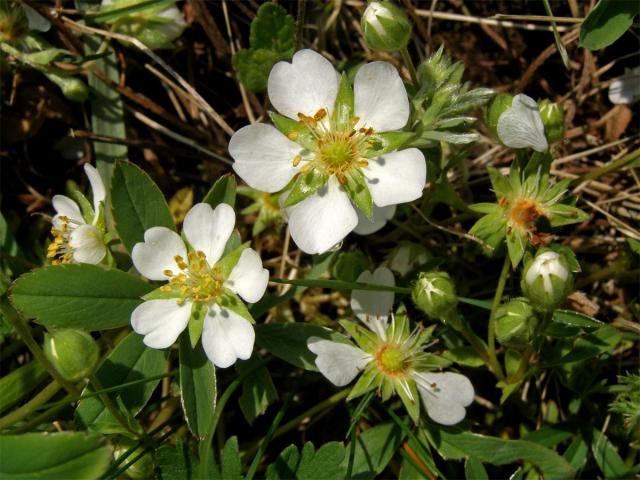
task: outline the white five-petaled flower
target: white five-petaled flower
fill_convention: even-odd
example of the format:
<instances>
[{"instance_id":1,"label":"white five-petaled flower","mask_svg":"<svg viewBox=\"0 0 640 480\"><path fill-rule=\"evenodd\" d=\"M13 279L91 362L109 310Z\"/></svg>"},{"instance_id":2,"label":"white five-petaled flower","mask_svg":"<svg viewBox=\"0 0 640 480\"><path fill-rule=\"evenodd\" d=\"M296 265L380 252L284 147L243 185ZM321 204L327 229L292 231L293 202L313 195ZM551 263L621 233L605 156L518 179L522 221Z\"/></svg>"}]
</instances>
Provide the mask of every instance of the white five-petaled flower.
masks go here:
<instances>
[{"instance_id":1,"label":"white five-petaled flower","mask_svg":"<svg viewBox=\"0 0 640 480\"><path fill-rule=\"evenodd\" d=\"M225 246L233 231L235 223L235 212L229 205L220 204L213 210L209 204L201 203L192 207L185 216L182 233L187 243L175 232L165 227L152 227L145 232L144 241L135 245L132 251L132 259L135 267L146 278L157 281L168 280L168 284L159 289L169 297L150 299L138 306L132 314L131 322L134 330L144 336L144 343L151 348L163 349L172 345L187 326L193 315L203 315L202 342L206 355L217 367L224 368L234 364L237 359L248 359L252 353L255 335L251 322L240 313L245 309L243 304L240 309L234 301L237 294L248 303L257 302L263 295L268 282L268 271L262 267L261 259L257 252L249 248L244 249L234 265L228 261L233 252L223 257Z\"/></svg>"},{"instance_id":2,"label":"white five-petaled flower","mask_svg":"<svg viewBox=\"0 0 640 480\"><path fill-rule=\"evenodd\" d=\"M404 314L400 320L397 316L388 322L395 295L391 292L353 290L350 306L358 318L367 328L354 337L359 346L344 342L339 342L313 337L308 340L308 348L317 355L315 363L320 372L336 386L345 386L363 371L362 376L354 388L358 392L354 397L375 388L382 392L395 391L401 398L416 420L419 408L415 396L419 395L429 417L440 424L453 425L464 419L466 412L465 408L474 400L474 389L468 378L463 375L449 372L437 373L426 371L422 364L427 357L424 344L431 333L420 328L409 334L408 321ZM383 266L372 272L363 272L357 282L394 286L395 282L392 272ZM350 333L359 332L354 329Z\"/></svg>"},{"instance_id":3,"label":"white five-petaled flower","mask_svg":"<svg viewBox=\"0 0 640 480\"><path fill-rule=\"evenodd\" d=\"M70 198L64 195L55 195L51 200L56 213L52 220L52 232L54 239L48 247L47 257L51 259L53 264L57 264L70 262L96 264L102 261L106 254L106 249L103 233L98 227L103 208L106 191L99 173L92 165L85 164L84 169L92 188L93 196L93 212L82 212L78 204Z\"/></svg>"},{"instance_id":4,"label":"white five-petaled flower","mask_svg":"<svg viewBox=\"0 0 640 480\"><path fill-rule=\"evenodd\" d=\"M543 287L545 291L550 294L553 290L552 280L551 277L555 276L564 282L569 276L569 270L564 266L558 253L552 251L548 251L538 255L529 267L525 276L525 280L529 285L533 285L537 278L541 277L543 281Z\"/></svg>"},{"instance_id":5,"label":"white five-petaled flower","mask_svg":"<svg viewBox=\"0 0 640 480\"><path fill-rule=\"evenodd\" d=\"M497 125L497 132L500 139L504 145L513 148L531 148L536 151L541 152L545 152L549 148L542 119L538 105L532 98L520 93L514 97L511 107L506 110L500 115Z\"/></svg>"},{"instance_id":6,"label":"white five-petaled flower","mask_svg":"<svg viewBox=\"0 0 640 480\"><path fill-rule=\"evenodd\" d=\"M411 148L374 155L371 146L378 133L395 131L404 127L409 117L409 102L404 85L396 69L386 62L374 62L362 66L354 78L353 115L344 115L345 104L340 104L334 115L341 79L329 61L314 51L302 50L294 55L291 63L279 62L273 68L268 79L268 93L272 104L294 130L286 135L272 125L262 124L249 125L237 131L230 140L229 151L235 161L233 167L237 174L253 188L266 192L277 192L287 187L298 174L312 173L321 179L313 190L307 190L296 204L285 205L291 190L282 195L293 241L306 253L322 253L337 244L359 224L354 190L346 188L350 181L362 181L360 191L368 189L373 209L373 220L391 218L390 206L415 200L420 197L426 181L426 166L423 154L417 149ZM384 212L376 212L376 207L386 208Z\"/></svg>"}]
</instances>

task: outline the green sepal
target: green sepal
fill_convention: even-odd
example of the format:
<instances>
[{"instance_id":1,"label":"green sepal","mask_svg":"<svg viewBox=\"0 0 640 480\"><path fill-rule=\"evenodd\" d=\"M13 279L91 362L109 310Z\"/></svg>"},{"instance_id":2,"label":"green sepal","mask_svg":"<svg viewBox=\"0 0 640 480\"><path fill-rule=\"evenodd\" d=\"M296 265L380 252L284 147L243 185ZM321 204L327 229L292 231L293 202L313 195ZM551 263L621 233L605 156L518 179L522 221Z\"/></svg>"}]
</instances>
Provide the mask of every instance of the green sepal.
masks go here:
<instances>
[{"instance_id":1,"label":"green sepal","mask_svg":"<svg viewBox=\"0 0 640 480\"><path fill-rule=\"evenodd\" d=\"M481 218L473 225L469 231L470 234L476 236L485 242L490 247L488 248L484 247L483 249L487 255L491 256L496 250L504 239L506 234L506 220L501 212L498 212L486 215Z\"/></svg>"},{"instance_id":2,"label":"green sepal","mask_svg":"<svg viewBox=\"0 0 640 480\"><path fill-rule=\"evenodd\" d=\"M381 339L373 332L359 323L348 320L339 320L340 324L354 340L361 349L366 352L372 354L376 351Z\"/></svg>"},{"instance_id":3,"label":"green sepal","mask_svg":"<svg viewBox=\"0 0 640 480\"><path fill-rule=\"evenodd\" d=\"M337 130L349 131L352 127L351 120L354 110L354 93L346 74L342 72L333 111L331 117L331 125Z\"/></svg>"},{"instance_id":4,"label":"green sepal","mask_svg":"<svg viewBox=\"0 0 640 480\"><path fill-rule=\"evenodd\" d=\"M381 383L379 392L382 400L384 402L388 401L394 393L395 389L395 386L393 381L383 377L383 381Z\"/></svg>"},{"instance_id":5,"label":"green sepal","mask_svg":"<svg viewBox=\"0 0 640 480\"><path fill-rule=\"evenodd\" d=\"M501 174L497 169L488 166L487 170L489 174L491 183L494 191L497 197L504 197L509 199L513 191L512 186L510 183L509 178ZM513 172L516 170L512 167L511 172ZM511 174L510 177L514 177Z\"/></svg>"},{"instance_id":6,"label":"green sepal","mask_svg":"<svg viewBox=\"0 0 640 480\"><path fill-rule=\"evenodd\" d=\"M556 183L548 188L544 193L542 200L543 203L552 202L557 202L562 195L563 195L570 185L571 179L565 179Z\"/></svg>"},{"instance_id":7,"label":"green sepal","mask_svg":"<svg viewBox=\"0 0 640 480\"><path fill-rule=\"evenodd\" d=\"M564 204L556 204L549 207L549 214L548 216L551 227L557 227L582 222L589 219L589 214L576 207Z\"/></svg>"},{"instance_id":8,"label":"green sepal","mask_svg":"<svg viewBox=\"0 0 640 480\"><path fill-rule=\"evenodd\" d=\"M245 249L249 248L251 242L245 242L245 243L236 248L226 255L219 261L214 265L219 269L221 276L225 279L227 279L238 262L242 253Z\"/></svg>"},{"instance_id":9,"label":"green sepal","mask_svg":"<svg viewBox=\"0 0 640 480\"><path fill-rule=\"evenodd\" d=\"M522 259L528 245L527 234L513 227L506 235L507 247L509 255L513 267L515 269Z\"/></svg>"},{"instance_id":10,"label":"green sepal","mask_svg":"<svg viewBox=\"0 0 640 480\"><path fill-rule=\"evenodd\" d=\"M240 233L236 228L232 233L226 243L221 258L223 258L241 246L242 246L242 239Z\"/></svg>"},{"instance_id":11,"label":"green sepal","mask_svg":"<svg viewBox=\"0 0 640 480\"><path fill-rule=\"evenodd\" d=\"M495 203L482 202L484 203L480 203L469 205L469 209L475 212L487 214L500 214L502 211L502 207Z\"/></svg>"},{"instance_id":12,"label":"green sepal","mask_svg":"<svg viewBox=\"0 0 640 480\"><path fill-rule=\"evenodd\" d=\"M426 328L419 326L420 331L415 338L410 349L416 349L425 344L430 340L437 325L433 324Z\"/></svg>"},{"instance_id":13,"label":"green sepal","mask_svg":"<svg viewBox=\"0 0 640 480\"><path fill-rule=\"evenodd\" d=\"M414 380L406 377L404 378L399 378L394 380L395 385L395 389L402 401L410 417L416 424L419 422L420 410L420 404L419 400L420 398ZM405 386L408 388L409 392L405 391Z\"/></svg>"},{"instance_id":14,"label":"green sepal","mask_svg":"<svg viewBox=\"0 0 640 480\"><path fill-rule=\"evenodd\" d=\"M375 133L369 136L367 140L368 147L363 150L362 155L365 158L373 158L398 150L408 143L416 135L412 132L396 131L388 132Z\"/></svg>"},{"instance_id":15,"label":"green sepal","mask_svg":"<svg viewBox=\"0 0 640 480\"><path fill-rule=\"evenodd\" d=\"M295 142L308 150L312 150L315 145L314 139L305 125L297 121L274 112L270 110L269 115L274 125L281 133L290 138L290 135L295 137Z\"/></svg>"},{"instance_id":16,"label":"green sepal","mask_svg":"<svg viewBox=\"0 0 640 480\"><path fill-rule=\"evenodd\" d=\"M384 380L382 375L373 362L370 362L367 366L350 392L347 398L348 401L363 395L371 390L380 388L381 385Z\"/></svg>"},{"instance_id":17,"label":"green sepal","mask_svg":"<svg viewBox=\"0 0 640 480\"><path fill-rule=\"evenodd\" d=\"M450 359L442 355L426 354L421 356L418 360L413 363L414 370L419 371L427 371L440 370L449 367L454 362Z\"/></svg>"},{"instance_id":18,"label":"green sepal","mask_svg":"<svg viewBox=\"0 0 640 480\"><path fill-rule=\"evenodd\" d=\"M74 183L74 188L70 189L69 193L71 198L79 205L82 215L85 220L88 224L92 224L96 214L93 209L92 205L89 201L84 194L77 189Z\"/></svg>"},{"instance_id":19,"label":"green sepal","mask_svg":"<svg viewBox=\"0 0 640 480\"><path fill-rule=\"evenodd\" d=\"M354 204L367 215L370 220L373 214L373 204L371 194L367 186L365 176L361 169L357 168L350 168L344 175L346 182L342 185L345 190Z\"/></svg>"},{"instance_id":20,"label":"green sepal","mask_svg":"<svg viewBox=\"0 0 640 480\"><path fill-rule=\"evenodd\" d=\"M255 323L254 319L249 312L244 302L234 293L230 290L225 288L224 291L220 297L217 302L220 307L225 308L241 316L253 324Z\"/></svg>"},{"instance_id":21,"label":"green sepal","mask_svg":"<svg viewBox=\"0 0 640 480\"><path fill-rule=\"evenodd\" d=\"M329 176L323 168L313 166L306 171L299 173L294 181L293 186L288 195L282 207L290 207L302 201L315 193L327 183Z\"/></svg>"},{"instance_id":22,"label":"green sepal","mask_svg":"<svg viewBox=\"0 0 640 480\"><path fill-rule=\"evenodd\" d=\"M397 338L404 339L409 337L410 333L410 322L407 313L406 308L404 304L400 304L396 310L395 314L392 319L387 328L387 338Z\"/></svg>"},{"instance_id":23,"label":"green sepal","mask_svg":"<svg viewBox=\"0 0 640 480\"><path fill-rule=\"evenodd\" d=\"M208 307L200 302L194 302L192 306L190 320L189 318L188 329L190 342L192 348L195 348L202 334L203 328L204 320L208 312Z\"/></svg>"},{"instance_id":24,"label":"green sepal","mask_svg":"<svg viewBox=\"0 0 640 480\"><path fill-rule=\"evenodd\" d=\"M156 289L141 297L144 301L157 300L176 299L182 297L178 286L169 284L166 284Z\"/></svg>"}]
</instances>

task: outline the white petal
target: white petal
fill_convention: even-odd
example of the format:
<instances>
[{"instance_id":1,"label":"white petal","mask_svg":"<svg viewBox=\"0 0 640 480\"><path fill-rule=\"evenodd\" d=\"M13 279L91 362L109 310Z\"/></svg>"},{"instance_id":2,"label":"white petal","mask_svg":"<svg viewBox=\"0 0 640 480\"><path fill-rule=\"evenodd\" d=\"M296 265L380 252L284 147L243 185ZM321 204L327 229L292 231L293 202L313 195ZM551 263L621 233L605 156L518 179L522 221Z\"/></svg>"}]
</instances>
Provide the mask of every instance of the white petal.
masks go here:
<instances>
[{"instance_id":1,"label":"white petal","mask_svg":"<svg viewBox=\"0 0 640 480\"><path fill-rule=\"evenodd\" d=\"M301 151L301 147L290 140L273 126L264 124L256 124L246 126L237 131L232 137L229 144L229 153L234 160L233 169L248 185L258 190L272 193L280 190L285 187L302 166L300 163L297 167L292 166L294 158Z\"/></svg>"},{"instance_id":2,"label":"white petal","mask_svg":"<svg viewBox=\"0 0 640 480\"><path fill-rule=\"evenodd\" d=\"M379 207L374 204L373 207L373 214L371 219L368 218L365 213L359 209L357 210L358 218L358 223L353 232L360 235L368 235L376 232L383 228L390 219L394 216L396 209L396 205L391 205L383 207Z\"/></svg>"},{"instance_id":3,"label":"white petal","mask_svg":"<svg viewBox=\"0 0 640 480\"><path fill-rule=\"evenodd\" d=\"M235 223L235 213L233 209L230 205L224 203L220 204L214 209L207 203L200 203L195 205L189 210L185 216L183 224L183 232L187 240L196 251L202 251L205 255L210 266L213 266L220 258L224 250L226 244L233 230Z\"/></svg>"},{"instance_id":4,"label":"white petal","mask_svg":"<svg viewBox=\"0 0 640 480\"><path fill-rule=\"evenodd\" d=\"M271 71L268 80L268 95L272 104L279 113L286 116L297 120L299 112L311 117L322 108L326 109L329 114L333 109L338 90L339 76L329 61L321 55L312 50L306 49L297 52L293 57L291 63L282 61L276 64Z\"/></svg>"},{"instance_id":5,"label":"white petal","mask_svg":"<svg viewBox=\"0 0 640 480\"><path fill-rule=\"evenodd\" d=\"M152 300L144 302L133 311L131 319L132 328L139 334L144 335L144 344L152 348L161 349L169 347L174 343L180 334L187 326L191 314L192 302L187 302L182 305L178 305L175 299L168 299L166 300Z\"/></svg>"},{"instance_id":6,"label":"white petal","mask_svg":"<svg viewBox=\"0 0 640 480\"><path fill-rule=\"evenodd\" d=\"M609 86L608 95L610 101L614 104L630 104L640 98L640 67L636 67L627 73L615 79Z\"/></svg>"},{"instance_id":7,"label":"white petal","mask_svg":"<svg viewBox=\"0 0 640 480\"><path fill-rule=\"evenodd\" d=\"M368 328L376 333L382 338L386 338L386 330L388 317L392 310L394 299L394 293L387 291L375 291L353 290L351 296L351 308L356 315ZM395 280L392 272L387 267L379 267L372 273L368 271L362 272L356 282L395 286Z\"/></svg>"},{"instance_id":8,"label":"white petal","mask_svg":"<svg viewBox=\"0 0 640 480\"><path fill-rule=\"evenodd\" d=\"M53 225L60 230L63 222L59 217L63 216L67 217L75 223L78 224L86 224L78 205L73 200L66 196L62 195L55 195L52 199L52 204L57 213L52 220Z\"/></svg>"},{"instance_id":9,"label":"white petal","mask_svg":"<svg viewBox=\"0 0 640 480\"><path fill-rule=\"evenodd\" d=\"M310 337L307 341L308 348L316 355L315 363L321 373L335 385L339 387L344 386L351 382L366 366L371 361L372 357L359 348L348 344L330 341L316 337Z\"/></svg>"},{"instance_id":10,"label":"white petal","mask_svg":"<svg viewBox=\"0 0 640 480\"><path fill-rule=\"evenodd\" d=\"M354 82L354 113L360 120L355 128L370 127L379 132L397 130L403 128L408 121L410 109L406 90L398 71L390 63L378 61L367 64L361 67L356 74Z\"/></svg>"},{"instance_id":11,"label":"white petal","mask_svg":"<svg viewBox=\"0 0 640 480\"><path fill-rule=\"evenodd\" d=\"M78 227L71 232L70 236L69 245L73 250L72 255L74 260L79 263L98 264L104 257L106 253L106 249L102 234L92 225L85 224Z\"/></svg>"},{"instance_id":12,"label":"white petal","mask_svg":"<svg viewBox=\"0 0 640 480\"><path fill-rule=\"evenodd\" d=\"M26 4L21 2L21 6L27 18L28 26L30 30L35 30L43 32L48 32L51 26L49 21L35 10Z\"/></svg>"},{"instance_id":13,"label":"white petal","mask_svg":"<svg viewBox=\"0 0 640 480\"><path fill-rule=\"evenodd\" d=\"M262 267L262 262L258 253L252 249L246 249L242 253L238 262L225 283L225 286L240 296L248 303L255 303L263 297L269 278L269 272Z\"/></svg>"},{"instance_id":14,"label":"white petal","mask_svg":"<svg viewBox=\"0 0 640 480\"><path fill-rule=\"evenodd\" d=\"M106 192L104 184L100 175L97 169L89 164L85 164L84 167L85 172L90 182L93 194L93 206L96 217L96 221L99 211L99 204L105 200L106 196Z\"/></svg>"},{"instance_id":15,"label":"white petal","mask_svg":"<svg viewBox=\"0 0 640 480\"><path fill-rule=\"evenodd\" d=\"M255 332L250 322L236 313L220 307L216 303L209 311L203 322L202 343L207 356L218 368L226 368L234 364L237 359L247 360L251 355L255 338Z\"/></svg>"},{"instance_id":16,"label":"white petal","mask_svg":"<svg viewBox=\"0 0 640 480\"><path fill-rule=\"evenodd\" d=\"M325 252L345 238L347 234L355 228L358 220L356 211L348 196L340 186L336 178L332 176L326 185L315 194L295 205L286 209L290 227L291 236L299 248L303 251L310 254L317 254Z\"/></svg>"},{"instance_id":17,"label":"white petal","mask_svg":"<svg viewBox=\"0 0 640 480\"><path fill-rule=\"evenodd\" d=\"M162 273L166 270L171 270L176 274L178 270L174 257L180 256L186 259L187 252L182 238L175 232L165 227L152 227L145 232L144 237L144 242L139 242L133 247L131 256L135 268L145 277L151 280L166 280L167 276Z\"/></svg>"},{"instance_id":18,"label":"white petal","mask_svg":"<svg viewBox=\"0 0 640 480\"><path fill-rule=\"evenodd\" d=\"M530 97L523 94L514 96L512 106L499 116L497 127L497 132L500 139L506 146L513 148L525 148L529 147L539 152L543 152L548 150L548 143L545 135L544 126L537 103Z\"/></svg>"},{"instance_id":19,"label":"white petal","mask_svg":"<svg viewBox=\"0 0 640 480\"><path fill-rule=\"evenodd\" d=\"M169 41L173 41L180 36L186 27L186 23L184 17L179 9L174 6L170 6L156 15L159 17L170 20L170 22L158 24L155 28L166 37Z\"/></svg>"},{"instance_id":20,"label":"white petal","mask_svg":"<svg viewBox=\"0 0 640 480\"><path fill-rule=\"evenodd\" d=\"M474 396L474 388L468 378L459 374L447 372L445 373L414 373L413 377L416 383L429 417L440 424L447 425L455 425L464 419L466 412L465 408L473 402Z\"/></svg>"},{"instance_id":21,"label":"white petal","mask_svg":"<svg viewBox=\"0 0 640 480\"><path fill-rule=\"evenodd\" d=\"M363 169L373 201L379 207L402 203L409 202L421 197L426 181L426 164L424 156L421 151L415 148L410 148L400 151L396 151L368 161L368 166Z\"/></svg>"}]
</instances>

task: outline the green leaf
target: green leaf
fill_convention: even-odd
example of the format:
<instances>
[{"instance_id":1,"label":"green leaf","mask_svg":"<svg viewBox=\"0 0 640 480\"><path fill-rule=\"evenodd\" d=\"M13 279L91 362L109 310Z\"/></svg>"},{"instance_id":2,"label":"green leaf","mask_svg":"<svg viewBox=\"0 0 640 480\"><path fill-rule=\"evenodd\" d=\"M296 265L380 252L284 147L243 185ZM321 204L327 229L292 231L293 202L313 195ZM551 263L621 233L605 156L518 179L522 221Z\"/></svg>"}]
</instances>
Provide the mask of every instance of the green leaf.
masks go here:
<instances>
[{"instance_id":1,"label":"green leaf","mask_svg":"<svg viewBox=\"0 0 640 480\"><path fill-rule=\"evenodd\" d=\"M207 357L200 342L194 349L191 345L187 332L183 332L180 337L180 344L179 348L181 404L187 424L194 435L201 439L207 435L207 427L211 424L216 404L216 376L214 367Z\"/></svg>"},{"instance_id":2,"label":"green leaf","mask_svg":"<svg viewBox=\"0 0 640 480\"><path fill-rule=\"evenodd\" d=\"M242 393L239 398L240 409L248 423L251 425L256 418L264 413L268 406L278 399L278 395L270 374L266 367L262 367L256 368L258 363L262 363L261 358L254 353L248 361L238 362L238 369L240 374L248 370L254 370L245 377L242 386Z\"/></svg>"},{"instance_id":3,"label":"green leaf","mask_svg":"<svg viewBox=\"0 0 640 480\"><path fill-rule=\"evenodd\" d=\"M472 367L479 367L484 365L484 361L472 347L466 346L458 346L442 353L443 357L461 365Z\"/></svg>"},{"instance_id":4,"label":"green leaf","mask_svg":"<svg viewBox=\"0 0 640 480\"><path fill-rule=\"evenodd\" d=\"M222 472L222 479L227 480L242 480L242 466L240 458L237 436L233 436L227 440L222 452L221 462Z\"/></svg>"},{"instance_id":5,"label":"green leaf","mask_svg":"<svg viewBox=\"0 0 640 480\"><path fill-rule=\"evenodd\" d=\"M77 328L89 331L94 331L125 326L130 323L131 312L142 303L141 297L152 290L153 286L136 277L116 269L105 269L91 264L68 264L66 265L44 267L22 276L13 284L11 291L11 301L16 308L29 318L37 318L39 322L48 327L60 327Z\"/></svg>"},{"instance_id":6,"label":"green leaf","mask_svg":"<svg viewBox=\"0 0 640 480\"><path fill-rule=\"evenodd\" d=\"M484 249L487 255L492 255L498 248L500 246L506 235L506 221L502 212L497 212L491 214L485 215L476 222L469 231L470 234L478 237L484 241L490 248L488 249Z\"/></svg>"},{"instance_id":7,"label":"green leaf","mask_svg":"<svg viewBox=\"0 0 640 480\"><path fill-rule=\"evenodd\" d=\"M505 440L498 438L458 431L448 428L440 427L433 425L428 425L424 431L427 435L429 441L444 459L460 459L472 456L481 462L496 465L510 464L522 460L527 461L538 467L545 478L552 479L564 479L573 478L573 471L569 463L562 457L555 452L536 443L522 440Z\"/></svg>"},{"instance_id":8,"label":"green leaf","mask_svg":"<svg viewBox=\"0 0 640 480\"><path fill-rule=\"evenodd\" d=\"M627 468L624 462L611 442L604 434L594 428L591 432L591 449L594 458L605 478L610 479L618 479L630 478L627 475Z\"/></svg>"},{"instance_id":9,"label":"green leaf","mask_svg":"<svg viewBox=\"0 0 640 480\"><path fill-rule=\"evenodd\" d=\"M263 4L259 9L255 19L251 22L250 43L251 49L266 49L280 54L286 58L290 58L293 54L295 45L295 21L286 11L282 6L269 2Z\"/></svg>"},{"instance_id":10,"label":"green leaf","mask_svg":"<svg viewBox=\"0 0 640 480\"><path fill-rule=\"evenodd\" d=\"M331 269L332 276L339 280L349 282L355 282L361 273L368 269L368 258L361 250L355 250L357 251L345 252L340 252L336 260Z\"/></svg>"},{"instance_id":11,"label":"green leaf","mask_svg":"<svg viewBox=\"0 0 640 480\"><path fill-rule=\"evenodd\" d=\"M299 459L299 453L297 447L294 445L289 445L279 454L274 463L270 464L267 468L266 473L266 480L287 480L295 478L295 473Z\"/></svg>"},{"instance_id":12,"label":"green leaf","mask_svg":"<svg viewBox=\"0 0 640 480\"><path fill-rule=\"evenodd\" d=\"M50 49L42 50L37 52L25 54L24 53L23 60L28 63L38 65L47 65L53 61L64 55L68 53L66 50L55 48L48 48Z\"/></svg>"},{"instance_id":13,"label":"green leaf","mask_svg":"<svg viewBox=\"0 0 640 480\"><path fill-rule=\"evenodd\" d=\"M336 341L339 341L342 336L333 330L315 325L303 323L282 323L278 324L261 324L255 326L256 336L256 344L262 348L264 348L277 357L297 367L313 371L317 371L315 364L315 355L307 348L307 339L313 336Z\"/></svg>"},{"instance_id":14,"label":"green leaf","mask_svg":"<svg viewBox=\"0 0 640 480\"><path fill-rule=\"evenodd\" d=\"M166 201L161 191L146 173L134 164L127 162L117 162L113 174L111 194L113 215L117 232L128 251L131 252L135 244L144 241L144 234L146 230L153 227L160 226L175 230L175 226Z\"/></svg>"},{"instance_id":15,"label":"green leaf","mask_svg":"<svg viewBox=\"0 0 640 480\"><path fill-rule=\"evenodd\" d=\"M373 204L371 194L368 188L364 174L360 168L350 168L345 174L346 182L342 185L345 190L354 204L367 215L368 218L371 218L373 214Z\"/></svg>"},{"instance_id":16,"label":"green leaf","mask_svg":"<svg viewBox=\"0 0 640 480\"><path fill-rule=\"evenodd\" d=\"M345 458L345 449L342 443L338 442L330 442L323 445L316 451L314 446L310 441L304 444L301 452L300 459L295 478L301 480L320 480L324 479L331 480L341 478L345 478L346 470L346 465L342 462Z\"/></svg>"},{"instance_id":17,"label":"green leaf","mask_svg":"<svg viewBox=\"0 0 640 480\"><path fill-rule=\"evenodd\" d=\"M490 203L485 202L469 205L470 210L480 213L489 214L494 214L502 212L502 208L495 203Z\"/></svg>"},{"instance_id":18,"label":"green leaf","mask_svg":"<svg viewBox=\"0 0 640 480\"><path fill-rule=\"evenodd\" d=\"M561 309L554 311L552 319L554 322L570 326L585 328L599 328L605 325L601 321L581 313L569 310L564 310Z\"/></svg>"},{"instance_id":19,"label":"green leaf","mask_svg":"<svg viewBox=\"0 0 640 480\"><path fill-rule=\"evenodd\" d=\"M142 341L142 337L133 331L107 356L96 372L96 376L103 388L115 387L125 383L158 376L167 371L168 362L168 351L157 350L146 347ZM107 410L98 396L93 396L80 401L75 413L75 421L84 428L107 432L120 431L122 428ZM157 378L148 382L136 384L120 390L113 394L109 394L115 402L122 405L133 415L138 414L146 404L161 379ZM83 394L95 392L91 385L84 389Z\"/></svg>"},{"instance_id":20,"label":"green leaf","mask_svg":"<svg viewBox=\"0 0 640 480\"><path fill-rule=\"evenodd\" d=\"M356 444L353 462L352 475L353 478L373 478L381 473L385 469L401 443L405 436L401 428L393 422L385 422L367 430L356 438ZM348 456L344 461L345 466L348 460Z\"/></svg>"},{"instance_id":21,"label":"green leaf","mask_svg":"<svg viewBox=\"0 0 640 480\"><path fill-rule=\"evenodd\" d=\"M324 169L312 166L311 168L305 171L301 171L294 180L293 185L282 207L290 207L302 201L315 193L327 183L329 177Z\"/></svg>"},{"instance_id":22,"label":"green leaf","mask_svg":"<svg viewBox=\"0 0 640 480\"><path fill-rule=\"evenodd\" d=\"M238 79L246 88L254 92L261 92L266 90L269 74L275 63L282 59L279 53L266 49L243 49L234 54L232 58L232 64Z\"/></svg>"},{"instance_id":23,"label":"green leaf","mask_svg":"<svg viewBox=\"0 0 640 480\"><path fill-rule=\"evenodd\" d=\"M465 478L468 480L489 480L488 475L484 467L480 461L475 458L476 457L470 456L465 463Z\"/></svg>"},{"instance_id":24,"label":"green leaf","mask_svg":"<svg viewBox=\"0 0 640 480\"><path fill-rule=\"evenodd\" d=\"M0 477L4 480L23 480L40 478L66 480L74 478L91 479L98 479L107 469L111 456L110 450L102 436L94 434L65 432L61 433L30 433L22 435L10 435L0 436Z\"/></svg>"},{"instance_id":25,"label":"green leaf","mask_svg":"<svg viewBox=\"0 0 640 480\"><path fill-rule=\"evenodd\" d=\"M621 334L612 326L606 325L592 333L584 335L576 339L570 351L558 360L552 359L547 362L542 362L545 368L552 366L570 363L580 362L612 351L621 339Z\"/></svg>"},{"instance_id":26,"label":"green leaf","mask_svg":"<svg viewBox=\"0 0 640 480\"><path fill-rule=\"evenodd\" d=\"M220 203L225 203L233 207L235 206L237 183L235 177L230 174L225 174L217 180L202 200L203 203L208 203L213 208L217 207Z\"/></svg>"},{"instance_id":27,"label":"green leaf","mask_svg":"<svg viewBox=\"0 0 640 480\"><path fill-rule=\"evenodd\" d=\"M606 47L612 44L619 38L630 28L633 23L634 17L640 13L640 6L636 0L599 0L597 4L589 13L581 25L580 32L580 46L592 50L598 50Z\"/></svg>"},{"instance_id":28,"label":"green leaf","mask_svg":"<svg viewBox=\"0 0 640 480\"><path fill-rule=\"evenodd\" d=\"M17 368L9 373L3 373L4 376L0 379L0 413L10 408L19 402L34 389L49 377L48 373L38 361L32 361Z\"/></svg>"},{"instance_id":29,"label":"green leaf","mask_svg":"<svg viewBox=\"0 0 640 480\"><path fill-rule=\"evenodd\" d=\"M564 457L571 465L577 474L583 468L587 461L588 457L589 448L582 435L580 433L572 442L564 453Z\"/></svg>"}]
</instances>

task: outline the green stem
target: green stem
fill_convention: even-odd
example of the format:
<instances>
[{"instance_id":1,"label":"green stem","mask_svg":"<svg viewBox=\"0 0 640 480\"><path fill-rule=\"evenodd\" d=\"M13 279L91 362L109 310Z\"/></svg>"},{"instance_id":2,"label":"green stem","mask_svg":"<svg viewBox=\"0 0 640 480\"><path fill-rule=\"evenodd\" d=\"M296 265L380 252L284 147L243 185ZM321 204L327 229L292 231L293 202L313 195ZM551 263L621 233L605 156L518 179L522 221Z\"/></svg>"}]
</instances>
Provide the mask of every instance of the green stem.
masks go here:
<instances>
[{"instance_id":1,"label":"green stem","mask_svg":"<svg viewBox=\"0 0 640 480\"><path fill-rule=\"evenodd\" d=\"M35 340L31 333L31 329L17 311L10 306L4 301L0 301L0 308L6 319L10 322L33 355L36 360L39 361L52 377L59 384L69 393L76 396L81 394L74 384L64 379L46 357L38 344Z\"/></svg>"},{"instance_id":2,"label":"green stem","mask_svg":"<svg viewBox=\"0 0 640 480\"><path fill-rule=\"evenodd\" d=\"M111 400L108 395L104 393L100 393L98 396L105 406L106 408L116 420L124 429L132 434L137 438L141 439L144 435L132 429L120 411ZM95 388L97 390L104 390L104 388L94 373L88 377L90 382Z\"/></svg>"},{"instance_id":3,"label":"green stem","mask_svg":"<svg viewBox=\"0 0 640 480\"><path fill-rule=\"evenodd\" d=\"M400 51L400 52L404 62L408 69L410 73L411 79L416 89L419 89L419 83L417 73L415 66L406 46Z\"/></svg>"},{"instance_id":4,"label":"green stem","mask_svg":"<svg viewBox=\"0 0 640 480\"><path fill-rule=\"evenodd\" d=\"M16 423L29 415L55 395L62 387L58 382L53 381L40 392L26 403L20 407L0 419L0 431Z\"/></svg>"},{"instance_id":5,"label":"green stem","mask_svg":"<svg viewBox=\"0 0 640 480\"><path fill-rule=\"evenodd\" d=\"M625 167L632 162L640 157L640 148L619 159L592 170L584 175L581 176L571 182L574 187L581 184L598 178L608 173Z\"/></svg>"},{"instance_id":6,"label":"green stem","mask_svg":"<svg viewBox=\"0 0 640 480\"><path fill-rule=\"evenodd\" d=\"M330 288L338 290L356 290L379 291L391 291L395 293L407 294L411 294L411 288L397 287L386 285L375 284L355 282L348 282L336 280L299 279L270 278L270 282L282 284L288 284L296 286L300 286L316 288Z\"/></svg>"},{"instance_id":7,"label":"green stem","mask_svg":"<svg viewBox=\"0 0 640 480\"><path fill-rule=\"evenodd\" d=\"M504 290L509 271L510 263L510 259L508 255L505 258L492 304L488 328L488 350L489 360L493 371L500 380L504 380L504 375L501 367L497 359L495 341L495 317L497 309L500 304Z\"/></svg>"},{"instance_id":8,"label":"green stem","mask_svg":"<svg viewBox=\"0 0 640 480\"><path fill-rule=\"evenodd\" d=\"M533 347L530 344L525 350L522 355L518 368L515 374L507 379L507 384L515 384L521 381L524 377L526 373L529 366L532 355L534 351Z\"/></svg>"},{"instance_id":9,"label":"green stem","mask_svg":"<svg viewBox=\"0 0 640 480\"><path fill-rule=\"evenodd\" d=\"M65 398L65 404L57 405L34 417L30 420L24 424L12 430L11 429L11 434L19 434L29 432L35 427L41 424L46 420L54 416L60 411L70 405L73 401L73 395L68 394Z\"/></svg>"}]
</instances>

